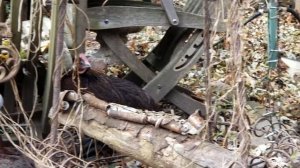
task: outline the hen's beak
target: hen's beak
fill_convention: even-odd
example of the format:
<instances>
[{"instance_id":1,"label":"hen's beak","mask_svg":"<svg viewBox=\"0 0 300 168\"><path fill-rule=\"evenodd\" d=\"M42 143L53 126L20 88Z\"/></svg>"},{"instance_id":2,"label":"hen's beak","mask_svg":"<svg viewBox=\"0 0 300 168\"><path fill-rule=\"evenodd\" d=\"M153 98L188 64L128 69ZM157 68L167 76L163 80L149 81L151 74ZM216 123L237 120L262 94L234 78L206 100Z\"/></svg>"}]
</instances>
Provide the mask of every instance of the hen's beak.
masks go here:
<instances>
[{"instance_id":1,"label":"hen's beak","mask_svg":"<svg viewBox=\"0 0 300 168\"><path fill-rule=\"evenodd\" d=\"M88 62L82 61L81 59L80 64L80 68L91 68L91 64Z\"/></svg>"},{"instance_id":2,"label":"hen's beak","mask_svg":"<svg viewBox=\"0 0 300 168\"><path fill-rule=\"evenodd\" d=\"M91 68L91 64L90 63L85 55L86 54L81 53L80 56L80 68L84 69Z\"/></svg>"}]
</instances>

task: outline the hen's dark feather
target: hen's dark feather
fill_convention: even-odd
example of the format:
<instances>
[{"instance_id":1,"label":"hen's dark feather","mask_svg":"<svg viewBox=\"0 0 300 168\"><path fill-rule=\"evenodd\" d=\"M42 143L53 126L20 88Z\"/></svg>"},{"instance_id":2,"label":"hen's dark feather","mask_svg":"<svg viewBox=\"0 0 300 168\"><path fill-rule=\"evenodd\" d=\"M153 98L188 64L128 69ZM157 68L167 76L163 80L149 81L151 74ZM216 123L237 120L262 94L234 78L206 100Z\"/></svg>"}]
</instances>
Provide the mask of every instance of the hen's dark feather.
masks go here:
<instances>
[{"instance_id":1,"label":"hen's dark feather","mask_svg":"<svg viewBox=\"0 0 300 168\"><path fill-rule=\"evenodd\" d=\"M137 86L133 83L127 80L111 76L107 76L103 74L94 74L89 71L80 75L80 77L82 92L94 94L97 98L104 100L108 102L112 102L140 109L157 110L157 106L152 98L144 92L141 88ZM68 74L62 78L62 83L61 90L77 90L76 85L72 79L72 75Z\"/></svg>"}]
</instances>

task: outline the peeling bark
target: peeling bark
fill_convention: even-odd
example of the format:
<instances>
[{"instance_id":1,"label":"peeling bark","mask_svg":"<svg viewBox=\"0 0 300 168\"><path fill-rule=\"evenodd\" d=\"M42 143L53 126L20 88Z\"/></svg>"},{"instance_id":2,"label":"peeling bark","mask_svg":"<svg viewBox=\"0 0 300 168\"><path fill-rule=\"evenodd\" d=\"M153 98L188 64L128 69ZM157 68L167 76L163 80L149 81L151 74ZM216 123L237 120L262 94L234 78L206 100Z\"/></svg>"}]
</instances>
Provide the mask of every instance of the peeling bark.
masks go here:
<instances>
[{"instance_id":1,"label":"peeling bark","mask_svg":"<svg viewBox=\"0 0 300 168\"><path fill-rule=\"evenodd\" d=\"M185 136L178 134L159 128L149 125L137 124L108 117L106 112L95 108L86 106L84 109L83 115L73 113L75 112L65 113L59 113L58 119L61 124L72 126L80 128L83 133L108 145L119 152L139 160L152 167L163 167L165 168L170 167L174 168L179 167L207 167L216 168L225 167L234 157L233 153L217 145L202 141L195 136Z\"/></svg>"}]
</instances>

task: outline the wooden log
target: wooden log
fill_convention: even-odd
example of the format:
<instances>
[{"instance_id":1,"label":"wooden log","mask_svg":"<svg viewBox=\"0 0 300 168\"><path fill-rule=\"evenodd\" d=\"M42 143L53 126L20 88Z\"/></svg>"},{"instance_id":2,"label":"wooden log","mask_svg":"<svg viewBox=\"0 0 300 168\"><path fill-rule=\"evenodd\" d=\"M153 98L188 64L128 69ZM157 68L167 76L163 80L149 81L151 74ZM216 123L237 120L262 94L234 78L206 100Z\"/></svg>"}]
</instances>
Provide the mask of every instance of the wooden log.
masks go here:
<instances>
[{"instance_id":1,"label":"wooden log","mask_svg":"<svg viewBox=\"0 0 300 168\"><path fill-rule=\"evenodd\" d=\"M230 162L234 159L234 154L231 152L214 144L202 141L198 137L185 136L167 131L167 130L148 125L137 124L108 117L106 113L92 107L85 107L83 113L79 114L74 112L66 113L59 113L58 119L61 124L78 127L84 134L103 142L119 152L139 160L152 167L170 167L174 168L178 167L208 167L212 168L227 167ZM80 116L84 116L81 119Z\"/></svg>"}]
</instances>

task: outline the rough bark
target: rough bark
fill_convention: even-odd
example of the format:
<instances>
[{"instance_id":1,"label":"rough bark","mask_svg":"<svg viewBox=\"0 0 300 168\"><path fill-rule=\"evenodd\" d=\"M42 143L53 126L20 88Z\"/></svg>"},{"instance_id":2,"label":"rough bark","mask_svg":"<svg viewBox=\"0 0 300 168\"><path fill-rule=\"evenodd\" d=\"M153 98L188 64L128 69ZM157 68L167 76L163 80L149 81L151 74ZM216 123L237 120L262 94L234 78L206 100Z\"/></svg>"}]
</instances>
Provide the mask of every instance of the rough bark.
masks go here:
<instances>
[{"instance_id":1,"label":"rough bark","mask_svg":"<svg viewBox=\"0 0 300 168\"><path fill-rule=\"evenodd\" d=\"M201 141L198 137L185 136L167 131L167 130L148 125L137 124L112 118L107 116L106 112L100 110L92 107L86 106L84 110L83 114L76 114L72 112L68 113L59 113L58 119L60 123L65 125L74 126L81 129L82 133L103 142L119 152L139 160L152 167L170 167L174 168L179 167L203 167L220 168L229 163L233 157L233 153L217 145ZM84 116L81 119L80 116Z\"/></svg>"}]
</instances>

